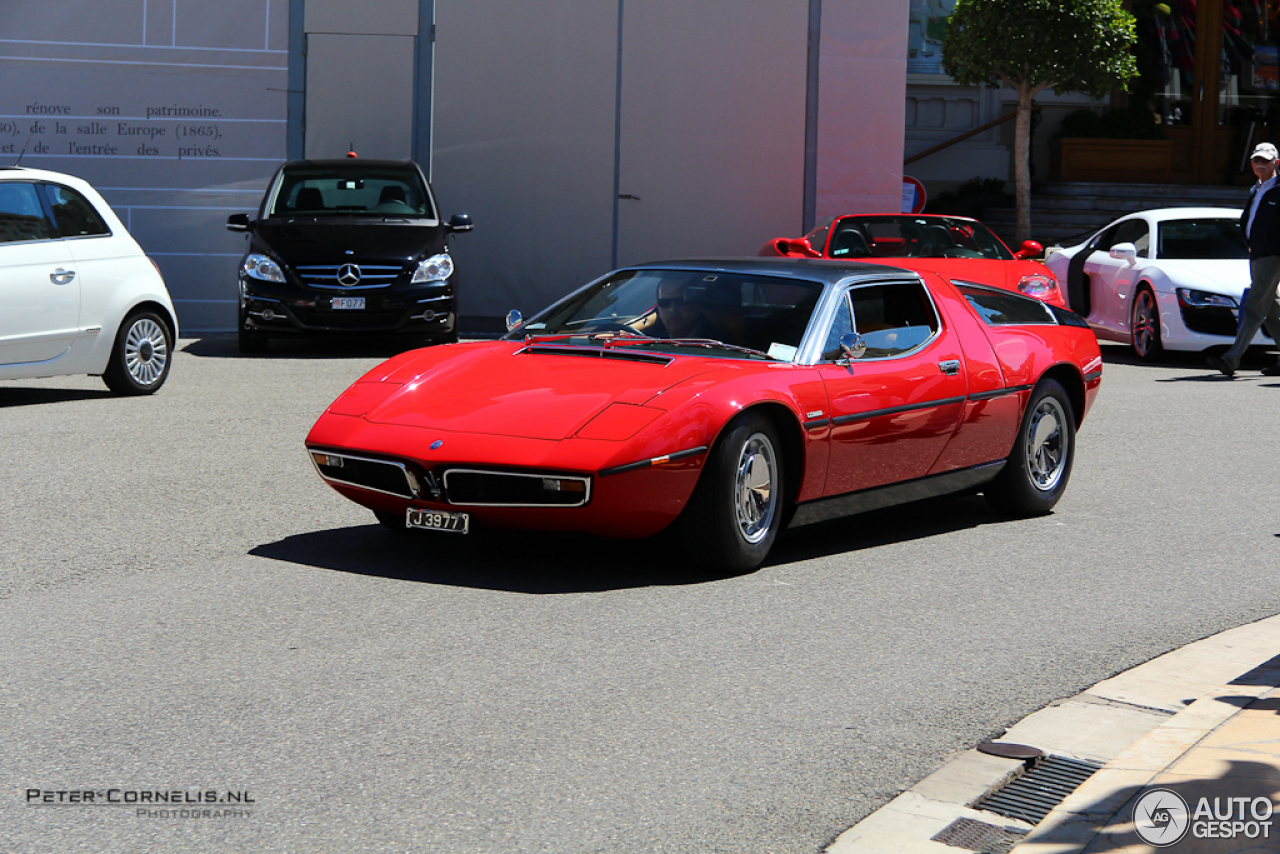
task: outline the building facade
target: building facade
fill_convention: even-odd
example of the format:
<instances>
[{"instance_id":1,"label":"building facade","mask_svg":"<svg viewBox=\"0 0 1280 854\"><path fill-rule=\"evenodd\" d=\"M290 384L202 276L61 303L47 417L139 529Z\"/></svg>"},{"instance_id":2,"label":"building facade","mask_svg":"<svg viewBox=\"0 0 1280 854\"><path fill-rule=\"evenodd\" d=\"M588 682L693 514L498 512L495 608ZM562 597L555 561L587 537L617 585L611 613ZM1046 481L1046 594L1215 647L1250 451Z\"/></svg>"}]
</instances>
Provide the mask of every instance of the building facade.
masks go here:
<instances>
[{"instance_id":1,"label":"building facade","mask_svg":"<svg viewBox=\"0 0 1280 854\"><path fill-rule=\"evenodd\" d=\"M367 157L413 158L427 167L443 214L470 213L477 227L454 241L463 328L490 326L510 308L532 311L615 266L663 257L754 254L769 237L800 234L820 218L848 210L896 210L900 206L909 0L599 0L539 0L224 0L8 0L0 28L0 165L22 164L78 174L98 186L164 273L186 332L231 331L236 321L236 269L245 239L223 229L227 214L253 211L273 170L286 158L343 156L350 148Z\"/></svg>"}]
</instances>

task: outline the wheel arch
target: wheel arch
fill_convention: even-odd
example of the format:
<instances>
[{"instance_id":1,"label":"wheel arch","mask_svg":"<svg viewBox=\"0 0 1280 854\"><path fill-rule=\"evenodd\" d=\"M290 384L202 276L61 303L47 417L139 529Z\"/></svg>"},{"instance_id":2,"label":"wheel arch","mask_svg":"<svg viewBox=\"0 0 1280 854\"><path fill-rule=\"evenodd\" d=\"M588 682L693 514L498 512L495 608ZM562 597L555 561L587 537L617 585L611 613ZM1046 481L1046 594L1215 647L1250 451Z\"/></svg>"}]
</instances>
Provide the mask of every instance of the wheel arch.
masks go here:
<instances>
[{"instance_id":1,"label":"wheel arch","mask_svg":"<svg viewBox=\"0 0 1280 854\"><path fill-rule=\"evenodd\" d=\"M785 502L789 505L794 505L800 486L803 482L805 457L804 448L804 431L794 412L781 402L763 401L744 408L725 422L712 445L712 450L722 441L730 422L749 414L757 414L769 420L778 433L782 446L779 450L784 470Z\"/></svg>"},{"instance_id":2,"label":"wheel arch","mask_svg":"<svg viewBox=\"0 0 1280 854\"><path fill-rule=\"evenodd\" d=\"M1086 400L1083 376L1076 366L1068 364L1057 364L1045 371L1039 380L1050 379L1057 381L1066 391L1070 399L1076 430L1081 427L1084 415Z\"/></svg>"},{"instance_id":3,"label":"wheel arch","mask_svg":"<svg viewBox=\"0 0 1280 854\"><path fill-rule=\"evenodd\" d=\"M161 318L176 346L178 331L176 318L167 306L160 302L148 299L144 299L131 306L121 315L121 325L123 325L126 319L135 314L144 311L151 311L155 313ZM119 325L116 330L118 335Z\"/></svg>"}]
</instances>

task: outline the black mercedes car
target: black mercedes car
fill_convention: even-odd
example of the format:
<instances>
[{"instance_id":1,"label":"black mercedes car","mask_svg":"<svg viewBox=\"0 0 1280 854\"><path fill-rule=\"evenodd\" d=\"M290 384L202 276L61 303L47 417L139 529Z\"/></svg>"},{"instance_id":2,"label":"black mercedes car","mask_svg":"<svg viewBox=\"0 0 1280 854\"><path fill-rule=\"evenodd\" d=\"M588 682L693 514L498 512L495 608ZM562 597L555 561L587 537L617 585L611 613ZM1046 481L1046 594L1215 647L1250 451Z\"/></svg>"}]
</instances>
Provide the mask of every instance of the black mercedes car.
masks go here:
<instances>
[{"instance_id":1,"label":"black mercedes car","mask_svg":"<svg viewBox=\"0 0 1280 854\"><path fill-rule=\"evenodd\" d=\"M228 230L248 233L249 245L239 271L239 348L243 353L264 352L270 337L314 333L400 334L436 344L458 340L454 268L446 243L450 234L472 230L470 217L455 214L447 224L442 221L422 168L412 161L368 160L350 156L341 160L307 160L287 162L274 174L255 219L235 213L226 221Z\"/></svg>"}]
</instances>

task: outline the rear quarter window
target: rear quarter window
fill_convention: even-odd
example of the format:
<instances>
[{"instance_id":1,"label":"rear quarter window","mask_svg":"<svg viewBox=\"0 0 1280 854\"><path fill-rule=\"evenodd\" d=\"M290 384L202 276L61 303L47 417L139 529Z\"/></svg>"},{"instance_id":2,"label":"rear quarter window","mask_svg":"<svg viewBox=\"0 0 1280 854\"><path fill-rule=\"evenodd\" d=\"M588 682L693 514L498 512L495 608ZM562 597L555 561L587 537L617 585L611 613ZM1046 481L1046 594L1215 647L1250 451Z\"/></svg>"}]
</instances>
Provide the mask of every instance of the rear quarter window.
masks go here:
<instances>
[{"instance_id":1,"label":"rear quarter window","mask_svg":"<svg viewBox=\"0 0 1280 854\"><path fill-rule=\"evenodd\" d=\"M955 282L956 286L979 317L989 326L1026 325L1058 325L1058 319L1047 304L1039 300L1008 292Z\"/></svg>"}]
</instances>

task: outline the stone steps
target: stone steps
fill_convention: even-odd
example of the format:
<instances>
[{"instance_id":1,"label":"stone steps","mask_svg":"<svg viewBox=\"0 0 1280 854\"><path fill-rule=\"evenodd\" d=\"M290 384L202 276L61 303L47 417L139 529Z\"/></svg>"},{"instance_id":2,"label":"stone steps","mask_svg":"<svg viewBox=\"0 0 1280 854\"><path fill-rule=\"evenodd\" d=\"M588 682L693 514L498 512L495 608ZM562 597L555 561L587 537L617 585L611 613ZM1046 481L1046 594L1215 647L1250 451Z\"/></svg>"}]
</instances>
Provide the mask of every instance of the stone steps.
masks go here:
<instances>
[{"instance_id":1,"label":"stone steps","mask_svg":"<svg viewBox=\"0 0 1280 854\"><path fill-rule=\"evenodd\" d=\"M1240 210L1247 198L1247 187L1232 186L1081 183L1054 183L1035 186L1033 190L1031 216L1032 238L1045 245L1074 245L1111 221L1128 213L1157 208L1174 207L1222 207ZM981 220L1015 249L1016 214L1013 207L983 209Z\"/></svg>"}]
</instances>

